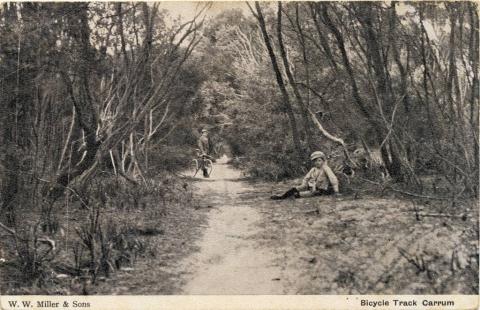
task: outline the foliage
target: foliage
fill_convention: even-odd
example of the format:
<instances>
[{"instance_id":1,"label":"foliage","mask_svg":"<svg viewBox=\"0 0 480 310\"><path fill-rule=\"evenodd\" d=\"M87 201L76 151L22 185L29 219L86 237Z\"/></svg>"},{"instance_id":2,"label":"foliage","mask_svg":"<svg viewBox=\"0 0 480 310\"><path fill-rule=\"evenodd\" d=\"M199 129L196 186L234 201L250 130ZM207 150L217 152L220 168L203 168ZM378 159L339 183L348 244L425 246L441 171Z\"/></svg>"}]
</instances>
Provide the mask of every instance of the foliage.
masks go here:
<instances>
[{"instance_id":1,"label":"foliage","mask_svg":"<svg viewBox=\"0 0 480 310\"><path fill-rule=\"evenodd\" d=\"M188 196L186 190L167 170L182 169L187 155L177 156L190 146L190 140L175 140L179 128L192 137L195 129L190 119L196 108L194 101L203 77L191 55L199 41L198 30L202 23L199 16L190 21L174 20L156 4L138 3L2 3L0 10L0 107L0 205L2 212L0 222L18 242L6 242L9 251L18 255L18 266L41 287L52 278L52 260L65 261L65 251L48 259L39 256L38 241L47 238L58 241L65 232L64 222L72 208L79 216L78 238L82 240L76 251L78 269L85 258L79 253L90 254L89 273L94 276L108 274L120 266L119 260L126 259L131 263L140 252L137 240L128 234L135 229L132 223L120 223L109 213L112 209L125 214L132 210L151 209L150 215L163 217L166 204L174 204ZM19 229L24 226L30 227L34 221L35 231ZM74 276L85 276L73 271Z\"/></svg>"},{"instance_id":2,"label":"foliage","mask_svg":"<svg viewBox=\"0 0 480 310\"><path fill-rule=\"evenodd\" d=\"M208 4L198 7L198 14L188 21L173 18L156 3L82 3L14 2L2 3L0 11L0 181L1 222L14 229L26 221L22 213L32 214L36 222L33 230L14 230L14 234L24 234L18 248L18 267L39 279L48 278L53 257L38 260L38 240L57 236L62 230L61 213L73 203L82 213L81 245L75 255L78 263L83 259L79 252L90 254L90 275L109 274L125 250L129 258L136 256L135 239L125 241L132 228L99 216L102 212L113 209L122 211L152 209L161 217L168 202L184 199L188 204L187 185L171 176L186 168L192 157L200 128L210 127L213 141L227 149L237 163L251 176L275 181L300 176L309 169L308 154L319 149L327 153L337 174L353 168L357 184L365 177L374 184L388 180L417 195L441 192L444 199L478 196L479 152L478 6L472 2L401 3L395 2L334 2L256 3L248 15L240 10L228 10L208 20L202 19ZM338 279L342 283L350 278L346 272Z\"/></svg>"},{"instance_id":3,"label":"foliage","mask_svg":"<svg viewBox=\"0 0 480 310\"><path fill-rule=\"evenodd\" d=\"M223 134L232 145L235 155L240 156L255 176L276 179L268 171L275 170L274 175L288 177L296 175L306 167L302 159L291 157L283 164L275 152L292 149L297 138L304 154L319 148L331 154L335 142L324 133L342 138L348 151L364 149L365 161L376 162L370 155L378 152L388 174L397 182L402 182L422 191L420 176L424 174L438 174L450 182L452 192L463 186L470 195L478 195L478 48L474 45L477 39L478 17L475 4L365 3L290 3L286 5L263 3L255 8L250 7L253 16L245 16L239 11L228 11L216 17L204 31L207 44L200 45L201 50L213 56L205 66L211 78L202 94L205 105L228 115L233 121L232 128L225 127ZM290 101L299 133L296 138L285 101ZM325 131L317 131L308 110L313 111ZM268 35L273 50L267 52L262 31ZM275 61L279 68L276 74L272 68ZM304 167L295 171L289 167L298 165ZM286 93L282 93L282 84L286 85ZM266 22L262 29L262 17Z\"/></svg>"}]
</instances>

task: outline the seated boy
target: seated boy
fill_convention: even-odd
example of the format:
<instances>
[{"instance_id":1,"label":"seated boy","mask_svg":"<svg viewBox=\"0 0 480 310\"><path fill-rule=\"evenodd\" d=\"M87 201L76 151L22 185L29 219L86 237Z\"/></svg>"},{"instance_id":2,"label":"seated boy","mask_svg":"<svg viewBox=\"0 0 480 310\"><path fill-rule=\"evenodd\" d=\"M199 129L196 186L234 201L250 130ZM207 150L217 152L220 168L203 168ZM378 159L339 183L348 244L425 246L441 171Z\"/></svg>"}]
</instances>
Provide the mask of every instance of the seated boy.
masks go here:
<instances>
[{"instance_id":1,"label":"seated boy","mask_svg":"<svg viewBox=\"0 0 480 310\"><path fill-rule=\"evenodd\" d=\"M333 194L337 195L339 192L339 183L337 178L327 163L325 154L319 150L311 154L310 158L313 162L314 166L307 174L299 186L292 188L281 195L275 195L271 196L271 199L278 200L293 196L296 198L320 195L329 195Z\"/></svg>"}]
</instances>

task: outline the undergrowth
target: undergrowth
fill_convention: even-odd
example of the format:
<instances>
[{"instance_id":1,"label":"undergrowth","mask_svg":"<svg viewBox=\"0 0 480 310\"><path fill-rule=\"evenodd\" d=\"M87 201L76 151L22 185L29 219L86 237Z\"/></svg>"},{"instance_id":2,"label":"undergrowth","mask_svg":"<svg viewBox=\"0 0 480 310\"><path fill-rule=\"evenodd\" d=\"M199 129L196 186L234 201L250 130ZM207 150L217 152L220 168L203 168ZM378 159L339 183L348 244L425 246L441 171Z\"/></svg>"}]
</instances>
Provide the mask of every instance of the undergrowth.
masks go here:
<instances>
[{"instance_id":1,"label":"undergrowth","mask_svg":"<svg viewBox=\"0 0 480 310\"><path fill-rule=\"evenodd\" d=\"M186 183L171 175L166 174L145 180L136 181L109 174L98 175L84 186L75 188L49 208L33 205L25 205L16 211L16 222L7 228L5 238L0 242L2 249L0 267L2 275L0 291L4 294L89 294L90 288L120 270L134 268L136 261L148 253L152 254L153 249L150 245L149 237L160 233L156 226L165 216L170 208L184 208L192 204L192 196ZM55 230L44 229L46 221L55 226ZM20 214L30 214L21 218Z\"/></svg>"}]
</instances>

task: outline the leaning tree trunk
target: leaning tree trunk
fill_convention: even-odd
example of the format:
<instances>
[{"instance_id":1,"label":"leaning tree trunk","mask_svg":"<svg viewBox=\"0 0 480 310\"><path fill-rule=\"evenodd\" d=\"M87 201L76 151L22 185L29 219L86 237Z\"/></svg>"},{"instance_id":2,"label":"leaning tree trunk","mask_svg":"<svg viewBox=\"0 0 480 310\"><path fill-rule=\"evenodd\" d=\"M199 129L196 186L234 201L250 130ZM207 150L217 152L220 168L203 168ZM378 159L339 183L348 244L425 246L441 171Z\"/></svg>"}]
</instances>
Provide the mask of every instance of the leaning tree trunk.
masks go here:
<instances>
[{"instance_id":1,"label":"leaning tree trunk","mask_svg":"<svg viewBox=\"0 0 480 310\"><path fill-rule=\"evenodd\" d=\"M374 18L371 6L362 6L359 6L358 18L362 26L366 44L368 56L375 79L376 88L379 95L378 102L380 112L385 123L385 129L392 130L394 124L388 124L386 117L390 118L393 114L395 110L395 102L394 97L391 91L393 87L391 84L391 80L387 78L389 67L387 60L386 62L380 43L381 41L375 31L373 23ZM386 143L383 142L384 138L380 138L383 140L378 140L381 146L381 153L387 170L391 177L398 181L404 181L407 173L403 166L403 162L409 160L402 155L394 140L390 137Z\"/></svg>"},{"instance_id":2,"label":"leaning tree trunk","mask_svg":"<svg viewBox=\"0 0 480 310\"><path fill-rule=\"evenodd\" d=\"M360 92L358 86L351 63L346 50L345 43L343 36L334 23L330 17L327 5L318 3L317 5L321 6L320 10L322 13L322 20L323 22L331 32L335 38L336 42L341 53L343 64L348 75L353 97L359 109L368 122L374 129L376 135L377 141L382 137L382 133L380 127L378 123L374 118L372 113L363 100L360 95ZM332 62L334 61L332 58Z\"/></svg>"},{"instance_id":3,"label":"leaning tree trunk","mask_svg":"<svg viewBox=\"0 0 480 310\"><path fill-rule=\"evenodd\" d=\"M302 97L299 91L295 80L291 71L290 66L288 61L287 52L284 46L283 40L282 27L282 6L281 2L278 2L277 23L277 33L281 57L284 65L285 70L289 83L292 88L297 102L300 108L302 120L307 142L310 148L313 146L312 133L310 125L310 121L308 117L308 111L306 107Z\"/></svg>"},{"instance_id":4,"label":"leaning tree trunk","mask_svg":"<svg viewBox=\"0 0 480 310\"><path fill-rule=\"evenodd\" d=\"M478 181L480 178L479 160L480 162L479 145L479 80L478 76L479 56L479 28L478 5L474 3L468 3L469 8L470 28L471 30L469 46L470 44L470 52L469 56L472 70L473 70L473 78L471 90L470 107L470 122L472 133L472 144L474 151L475 167L474 182L474 193L478 198L479 192Z\"/></svg>"},{"instance_id":5,"label":"leaning tree trunk","mask_svg":"<svg viewBox=\"0 0 480 310\"><path fill-rule=\"evenodd\" d=\"M52 205L63 193L68 184L88 170L95 162L100 143L96 138L97 126L97 117L89 85L90 72L93 67L93 55L92 48L90 44L90 33L87 14L87 4L77 5L75 3L72 9L77 11L76 17L72 19L71 34L77 41L79 62L78 65L78 83L73 83L67 73L63 74L64 81L68 92L77 112L76 116L78 124L85 134L85 154L79 162L74 164L73 168L68 167L61 171L55 181L55 183L50 189L48 195L48 200ZM73 90L76 85L79 91Z\"/></svg>"},{"instance_id":6,"label":"leaning tree trunk","mask_svg":"<svg viewBox=\"0 0 480 310\"><path fill-rule=\"evenodd\" d=\"M301 146L299 136L297 125L292 107L288 93L286 89L284 81L279 67L277 61L266 27L264 18L259 3L255 1L255 5L257 13L257 17L259 24L264 40L266 46L268 51L273 69L276 77L276 80L282 94L283 100L283 104L290 122L291 129L293 142L299 159L304 157L304 153Z\"/></svg>"}]
</instances>

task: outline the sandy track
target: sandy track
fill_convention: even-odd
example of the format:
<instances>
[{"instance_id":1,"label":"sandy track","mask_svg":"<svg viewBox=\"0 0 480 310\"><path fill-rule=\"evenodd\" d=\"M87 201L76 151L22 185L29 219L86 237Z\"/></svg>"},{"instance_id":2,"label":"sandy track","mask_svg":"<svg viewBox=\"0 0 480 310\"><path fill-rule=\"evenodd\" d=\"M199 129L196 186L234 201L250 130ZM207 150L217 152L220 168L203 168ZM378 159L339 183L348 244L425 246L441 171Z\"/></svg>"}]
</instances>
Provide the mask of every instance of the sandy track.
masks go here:
<instances>
[{"instance_id":1,"label":"sandy track","mask_svg":"<svg viewBox=\"0 0 480 310\"><path fill-rule=\"evenodd\" d=\"M212 208L209 217L208 227L198 244L200 251L185 260L184 264L190 272L190 276L182 290L182 294L281 294L285 293L280 277L282 271L275 253L270 249L257 243L255 236L261 228L262 214L255 208L242 204L239 196L243 193L253 190L250 185L241 181L241 173L221 162L216 164L210 179L200 180L196 183L197 188L196 193L204 203Z\"/></svg>"}]
</instances>

